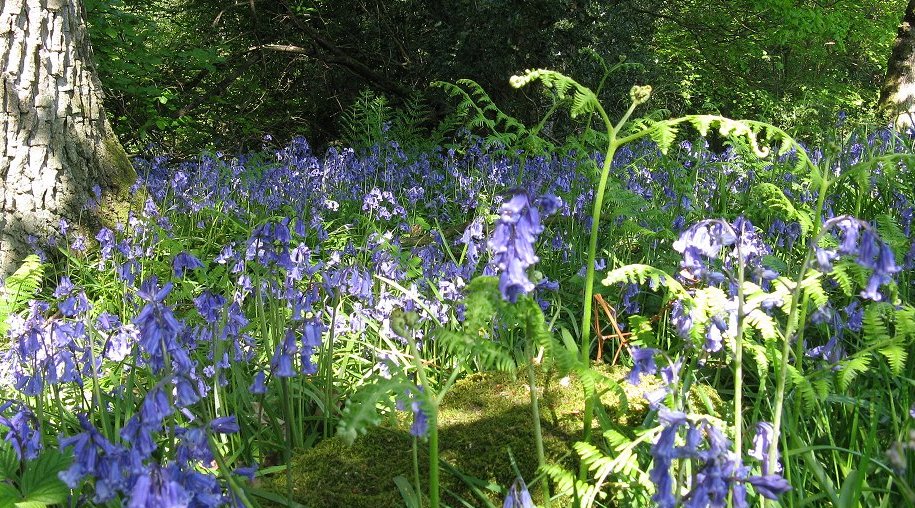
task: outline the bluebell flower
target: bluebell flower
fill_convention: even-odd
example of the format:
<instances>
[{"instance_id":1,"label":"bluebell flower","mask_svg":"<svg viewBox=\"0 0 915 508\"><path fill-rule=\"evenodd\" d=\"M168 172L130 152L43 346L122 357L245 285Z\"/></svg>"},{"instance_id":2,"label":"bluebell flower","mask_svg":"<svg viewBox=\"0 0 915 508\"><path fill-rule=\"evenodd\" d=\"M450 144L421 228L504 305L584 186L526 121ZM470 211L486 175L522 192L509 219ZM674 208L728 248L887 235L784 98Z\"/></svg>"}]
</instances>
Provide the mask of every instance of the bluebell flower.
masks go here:
<instances>
[{"instance_id":1,"label":"bluebell flower","mask_svg":"<svg viewBox=\"0 0 915 508\"><path fill-rule=\"evenodd\" d=\"M110 258L113 253L116 246L114 232L107 227L103 227L95 237L99 244L101 257L106 260Z\"/></svg>"},{"instance_id":2,"label":"bluebell flower","mask_svg":"<svg viewBox=\"0 0 915 508\"><path fill-rule=\"evenodd\" d=\"M641 306L636 299L640 292L639 284L628 284L623 287L622 298L623 312L626 314L638 314L641 310Z\"/></svg>"},{"instance_id":3,"label":"bluebell flower","mask_svg":"<svg viewBox=\"0 0 915 508\"><path fill-rule=\"evenodd\" d=\"M219 312L226 302L226 300L223 296L206 291L193 300L197 308L204 320L211 324L216 322L219 318Z\"/></svg>"},{"instance_id":4,"label":"bluebell flower","mask_svg":"<svg viewBox=\"0 0 915 508\"><path fill-rule=\"evenodd\" d=\"M173 464L163 467L156 464L151 464L142 470L135 479L133 485L130 489L127 508L172 508L190 506L193 496L178 481L180 473L177 466Z\"/></svg>"},{"instance_id":5,"label":"bluebell flower","mask_svg":"<svg viewBox=\"0 0 915 508\"><path fill-rule=\"evenodd\" d=\"M843 255L852 255L856 253L858 248L859 228L859 222L847 217L836 221L836 225L842 233L842 240L838 248L839 253Z\"/></svg>"},{"instance_id":6,"label":"bluebell flower","mask_svg":"<svg viewBox=\"0 0 915 508\"><path fill-rule=\"evenodd\" d=\"M197 258L188 252L182 251L173 259L173 266L175 277L182 277L187 269L193 270L204 267L203 263Z\"/></svg>"},{"instance_id":7,"label":"bluebell flower","mask_svg":"<svg viewBox=\"0 0 915 508\"><path fill-rule=\"evenodd\" d=\"M246 478L248 481L253 482L255 478L259 465L255 464L251 466L247 466L239 467L234 470L234 473L239 476Z\"/></svg>"},{"instance_id":8,"label":"bluebell flower","mask_svg":"<svg viewBox=\"0 0 915 508\"><path fill-rule=\"evenodd\" d=\"M296 372L293 366L293 359L292 355L297 351L295 334L291 329L286 334L284 339L277 346L270 363L273 375L277 377L296 377Z\"/></svg>"},{"instance_id":9,"label":"bluebell flower","mask_svg":"<svg viewBox=\"0 0 915 508\"><path fill-rule=\"evenodd\" d=\"M814 347L806 351L806 356L816 359L820 359L832 364L836 364L846 357L844 349L839 343L839 335L834 335L823 345Z\"/></svg>"},{"instance_id":10,"label":"bluebell flower","mask_svg":"<svg viewBox=\"0 0 915 508\"><path fill-rule=\"evenodd\" d=\"M20 461L28 461L36 459L43 446L39 429L41 424L29 408L17 404L16 410L12 417L0 416L0 425L6 426L8 430L4 439L11 447ZM13 407L13 403L9 401L0 406L0 412L4 412Z\"/></svg>"},{"instance_id":11,"label":"bluebell flower","mask_svg":"<svg viewBox=\"0 0 915 508\"><path fill-rule=\"evenodd\" d=\"M201 399L201 393L195 385L194 381L188 377L181 375L175 377L175 402L178 407L187 407L192 405Z\"/></svg>"},{"instance_id":12,"label":"bluebell flower","mask_svg":"<svg viewBox=\"0 0 915 508\"><path fill-rule=\"evenodd\" d=\"M654 357L658 350L651 348L643 348L636 346L630 346L630 352L634 363L633 368L628 376L628 380L630 384L635 385L639 384L642 375L652 375L657 372L657 368Z\"/></svg>"},{"instance_id":13,"label":"bluebell flower","mask_svg":"<svg viewBox=\"0 0 915 508\"><path fill-rule=\"evenodd\" d=\"M422 407L421 401L415 399L411 404L411 408L413 416L413 422L410 428L410 434L416 437L425 437L428 433L428 425L429 427L428 415Z\"/></svg>"},{"instance_id":14,"label":"bluebell flower","mask_svg":"<svg viewBox=\"0 0 915 508\"><path fill-rule=\"evenodd\" d=\"M862 267L873 270L865 288L860 294L863 298L881 302L883 296L879 291L880 286L891 282L893 275L902 269L895 263L895 256L889 245L882 241L872 227L858 220L848 216L840 216L827 220L824 224L824 229L838 228L843 234L844 238L839 248L839 252L844 255L854 255L857 263ZM858 237L858 229L863 229L862 233Z\"/></svg>"},{"instance_id":15,"label":"bluebell flower","mask_svg":"<svg viewBox=\"0 0 915 508\"><path fill-rule=\"evenodd\" d=\"M170 350L175 347L175 342L179 333L183 328L170 307L163 302L174 285L168 283L160 289L156 278L153 277L143 283L137 294L147 302L137 317L133 321L140 330L140 348L150 356L150 363L154 372L158 372L164 365L164 359L165 349Z\"/></svg>"},{"instance_id":16,"label":"bluebell flower","mask_svg":"<svg viewBox=\"0 0 915 508\"><path fill-rule=\"evenodd\" d=\"M674 459L686 459L696 462L691 489L680 498L684 507L725 507L730 496L734 506L742 508L748 506L746 500L746 484L760 484L764 490L769 489L765 494L757 488L760 495L779 495L791 487L777 475L765 475L761 477L748 477L750 469L742 464L742 460L730 449L731 443L719 429L706 420L692 421L682 413L670 410L662 406L658 415L663 427L656 442L651 451L655 464L648 477L655 483L656 493L651 499L663 508L674 507L678 499L672 491L673 482L672 469ZM759 434L753 444L757 447L750 455L765 457L764 448L769 446L764 434ZM685 444L677 446L678 429L686 426ZM763 432L768 428L761 426Z\"/></svg>"},{"instance_id":17,"label":"bluebell flower","mask_svg":"<svg viewBox=\"0 0 915 508\"><path fill-rule=\"evenodd\" d=\"M75 287L68 276L63 276L54 292L54 297L60 300L58 304L58 308L63 315L67 317L74 317L89 311L91 306L84 292Z\"/></svg>"},{"instance_id":18,"label":"bluebell flower","mask_svg":"<svg viewBox=\"0 0 915 508\"><path fill-rule=\"evenodd\" d=\"M682 412L672 411L662 406L658 412L659 419L664 427L659 435L658 440L651 448L651 454L655 463L649 473L649 478L655 485L656 492L651 499L661 508L673 508L676 504L676 498L673 492L673 480L670 469L674 458L678 457L679 453L675 446L678 429L687 423L686 415Z\"/></svg>"},{"instance_id":19,"label":"bluebell flower","mask_svg":"<svg viewBox=\"0 0 915 508\"><path fill-rule=\"evenodd\" d=\"M205 464L213 462L214 458L205 429L198 427L185 427L175 426L174 431L179 440L179 445L176 454L176 459L179 464L189 464L196 461L204 462Z\"/></svg>"},{"instance_id":20,"label":"bluebell flower","mask_svg":"<svg viewBox=\"0 0 915 508\"><path fill-rule=\"evenodd\" d=\"M760 495L771 500L777 500L779 496L792 489L792 488L785 478L775 474L768 475L749 477L746 481L751 484Z\"/></svg>"},{"instance_id":21,"label":"bluebell flower","mask_svg":"<svg viewBox=\"0 0 915 508\"><path fill-rule=\"evenodd\" d=\"M238 433L240 429L235 416L225 416L216 418L210 422L210 428L213 432L223 434L229 434Z\"/></svg>"},{"instance_id":22,"label":"bluebell flower","mask_svg":"<svg viewBox=\"0 0 915 508\"><path fill-rule=\"evenodd\" d=\"M774 434L774 429L771 423L765 422L759 422L756 426L756 432L753 439L753 446L748 455L760 461L763 473L765 475L770 473L769 469L768 456ZM771 473L776 474L781 471L781 464L776 460L776 468Z\"/></svg>"},{"instance_id":23,"label":"bluebell flower","mask_svg":"<svg viewBox=\"0 0 915 508\"><path fill-rule=\"evenodd\" d=\"M255 375L252 384L249 388L249 390L252 394L259 395L265 394L267 391L265 380L265 375L264 371L259 370Z\"/></svg>"},{"instance_id":24,"label":"bluebell flower","mask_svg":"<svg viewBox=\"0 0 915 508\"><path fill-rule=\"evenodd\" d=\"M540 211L544 216L548 216L552 215L563 206L562 199L552 194L545 194L538 199L536 204Z\"/></svg>"},{"instance_id":25,"label":"bluebell flower","mask_svg":"<svg viewBox=\"0 0 915 508\"><path fill-rule=\"evenodd\" d=\"M509 489L506 497L503 503L503 508L536 508L531 496L525 483L521 477L517 477Z\"/></svg>"},{"instance_id":26,"label":"bluebell flower","mask_svg":"<svg viewBox=\"0 0 915 508\"><path fill-rule=\"evenodd\" d=\"M733 229L737 236L734 252L735 257L738 251L744 262L748 265L758 265L762 258L771 253L770 249L761 239L754 225L747 219L743 216L739 216L732 225Z\"/></svg>"},{"instance_id":27,"label":"bluebell flower","mask_svg":"<svg viewBox=\"0 0 915 508\"><path fill-rule=\"evenodd\" d=\"M816 247L814 248L815 254L815 258L818 270L823 273L828 273L832 271L834 261L840 257L838 253L831 249Z\"/></svg>"},{"instance_id":28,"label":"bluebell flower","mask_svg":"<svg viewBox=\"0 0 915 508\"><path fill-rule=\"evenodd\" d=\"M691 314L682 300L675 300L671 306L670 321L676 331L677 335L684 339L689 339L693 325Z\"/></svg>"},{"instance_id":29,"label":"bluebell flower","mask_svg":"<svg viewBox=\"0 0 915 508\"><path fill-rule=\"evenodd\" d=\"M731 226L719 220L705 220L692 226L682 233L678 240L673 243L673 249L681 254L693 256L702 256L708 258L716 258L723 247L731 245L738 239Z\"/></svg>"},{"instance_id":30,"label":"bluebell flower","mask_svg":"<svg viewBox=\"0 0 915 508\"><path fill-rule=\"evenodd\" d=\"M106 457L115 455L118 451L118 447L109 442L89 421L85 414L78 414L77 418L84 432L69 437L59 436L59 445L62 450L73 446L73 461L69 468L59 473L58 477L71 489L77 488L85 476L97 476L99 467Z\"/></svg>"},{"instance_id":31,"label":"bluebell flower","mask_svg":"<svg viewBox=\"0 0 915 508\"><path fill-rule=\"evenodd\" d=\"M857 300L852 300L845 308L845 315L846 319L845 323L849 330L856 332L860 332L862 327L864 326L864 309Z\"/></svg>"},{"instance_id":32,"label":"bluebell flower","mask_svg":"<svg viewBox=\"0 0 915 508\"><path fill-rule=\"evenodd\" d=\"M493 265L501 271L499 289L504 299L515 303L520 295L528 293L536 287L527 277L526 270L539 260L534 251L534 244L543 228L540 222L540 214L537 208L531 204L527 192L515 190L510 199L500 206L500 217L489 245L493 255Z\"/></svg>"},{"instance_id":33,"label":"bluebell flower","mask_svg":"<svg viewBox=\"0 0 915 508\"><path fill-rule=\"evenodd\" d=\"M880 250L876 233L870 228L866 228L861 236L857 252L857 260L858 264L866 268L872 269L876 268L875 260Z\"/></svg>"}]
</instances>

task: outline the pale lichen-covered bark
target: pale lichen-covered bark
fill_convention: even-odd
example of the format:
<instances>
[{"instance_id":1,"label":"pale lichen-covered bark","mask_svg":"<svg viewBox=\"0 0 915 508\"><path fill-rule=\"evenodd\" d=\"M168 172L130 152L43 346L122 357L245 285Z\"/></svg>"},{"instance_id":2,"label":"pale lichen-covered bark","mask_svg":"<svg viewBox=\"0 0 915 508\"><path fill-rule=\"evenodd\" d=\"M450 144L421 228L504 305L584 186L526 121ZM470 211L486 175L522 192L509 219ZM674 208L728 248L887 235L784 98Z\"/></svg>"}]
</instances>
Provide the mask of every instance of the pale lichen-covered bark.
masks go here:
<instances>
[{"instance_id":1,"label":"pale lichen-covered bark","mask_svg":"<svg viewBox=\"0 0 915 508\"><path fill-rule=\"evenodd\" d=\"M895 122L898 127L912 126L915 121L915 0L909 0L903 18L898 30L891 55L888 61L887 75L880 93L879 108L884 117Z\"/></svg>"},{"instance_id":2,"label":"pale lichen-covered bark","mask_svg":"<svg viewBox=\"0 0 915 508\"><path fill-rule=\"evenodd\" d=\"M84 210L94 185L99 185L104 192L123 191L136 177L123 149L111 130L103 109L101 89L92 65L92 53L85 27L82 0L1 0L0 5L0 71L3 81L0 90L0 132L4 133L0 146L0 278L14 269L17 262L28 253L27 238L32 235L40 242L47 238L62 217L75 221L92 222L92 214Z\"/></svg>"}]
</instances>

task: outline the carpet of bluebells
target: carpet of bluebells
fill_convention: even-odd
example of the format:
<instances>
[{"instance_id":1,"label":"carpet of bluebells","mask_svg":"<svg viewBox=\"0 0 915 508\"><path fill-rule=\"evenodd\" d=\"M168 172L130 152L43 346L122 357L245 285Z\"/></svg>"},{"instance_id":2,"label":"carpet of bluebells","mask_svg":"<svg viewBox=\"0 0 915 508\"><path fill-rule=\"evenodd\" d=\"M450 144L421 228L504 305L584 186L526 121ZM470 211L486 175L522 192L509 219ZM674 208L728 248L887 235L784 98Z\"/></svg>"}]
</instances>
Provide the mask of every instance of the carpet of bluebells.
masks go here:
<instances>
[{"instance_id":1,"label":"carpet of bluebells","mask_svg":"<svg viewBox=\"0 0 915 508\"><path fill-rule=\"evenodd\" d=\"M536 156L510 151L469 135L444 148L407 154L394 141L362 151L338 148L315 154L303 138L247 155L210 154L181 162L157 155L138 159L137 206L125 221L92 237L63 222L54 248L38 249L43 277L39 290L7 316L0 365L2 445L0 449L0 505L29 500L38 504L216 507L282 504L287 492L266 492L262 479L283 473L296 452L334 435L366 432L350 396L401 371L414 387L382 397L357 399L374 413L399 410L422 445L432 423L422 389L484 367L437 343L438 329L461 330L472 311L465 300L473 279L493 276L503 306L534 301L554 342L538 360L549 365L551 349L573 351L579 330L595 174L604 156L571 150ZM839 182L825 196L799 167L795 151L758 159L738 144L716 154L700 140L679 143L663 154L650 142L622 147L614 159L598 241L597 290L612 311L593 308L603 358L587 351L584 363L618 361L632 370L625 382L643 387L651 409L639 428L616 428L599 418L590 439L591 460L576 484L553 472L503 485L498 502L507 507L532 507L550 478L554 504L600 506L750 506L765 501L790 506L861 502L870 506L915 503L910 463L915 445L915 371L908 356L915 338L915 309L911 306L915 245L912 230L915 178L904 162L912 150L911 138L881 129L869 134L844 135L827 150L809 149L811 160ZM713 406L688 394L697 383L716 389L727 407ZM474 330L479 341L507 342L496 317L490 330ZM413 366L417 353L429 367L420 380ZM595 373L594 384L615 383ZM731 401L741 397L737 418Z\"/></svg>"}]
</instances>

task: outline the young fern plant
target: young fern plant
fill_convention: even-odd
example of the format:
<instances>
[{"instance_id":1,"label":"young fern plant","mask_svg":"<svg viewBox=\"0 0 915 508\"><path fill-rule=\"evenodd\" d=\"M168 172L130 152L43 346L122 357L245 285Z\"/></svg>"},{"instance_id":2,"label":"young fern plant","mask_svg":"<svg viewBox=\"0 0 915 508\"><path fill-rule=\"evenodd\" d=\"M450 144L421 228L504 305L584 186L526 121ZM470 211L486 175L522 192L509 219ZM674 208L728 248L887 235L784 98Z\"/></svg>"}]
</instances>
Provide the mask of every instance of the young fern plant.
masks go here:
<instances>
[{"instance_id":1,"label":"young fern plant","mask_svg":"<svg viewBox=\"0 0 915 508\"><path fill-rule=\"evenodd\" d=\"M527 71L522 75L512 77L510 82L513 87L520 88L538 81L555 92L558 97L570 103L570 113L573 118L595 114L602 120L607 136L607 143L593 205L587 257L581 326L581 358L586 367L590 361L591 337L590 325L595 272L595 264L604 198L614 157L619 147L648 136L656 143L662 152L666 153L675 140L679 129L683 124L690 125L704 137L712 127L717 127L720 134L727 138L744 138L754 154L761 158L770 155L769 146L760 144L760 139L780 145L779 154L795 148L799 153L799 157L812 172L818 171L815 165L811 163L800 145L781 129L762 122L738 121L715 115L691 115L673 119L658 121L643 119L630 122L630 118L637 107L649 100L652 90L650 86L634 86L630 91L630 107L615 124L600 103L595 93L573 79L555 71L539 69ZM583 441L589 442L595 402L591 397L587 397L583 418ZM586 475L586 467L583 463L579 472L580 480ZM823 179L818 173L815 178Z\"/></svg>"},{"instance_id":2,"label":"young fern plant","mask_svg":"<svg viewBox=\"0 0 915 508\"><path fill-rule=\"evenodd\" d=\"M463 127L472 130L482 130L485 134L485 146L499 146L506 150L520 148L530 152L537 153L555 148L553 144L539 135L549 114L534 128L529 128L516 118L503 112L494 102L482 86L470 79L462 79L454 83L440 81L434 82L433 86L439 87L452 99L457 101L454 112L439 126L439 135L444 135L443 130L452 130Z\"/></svg>"}]
</instances>

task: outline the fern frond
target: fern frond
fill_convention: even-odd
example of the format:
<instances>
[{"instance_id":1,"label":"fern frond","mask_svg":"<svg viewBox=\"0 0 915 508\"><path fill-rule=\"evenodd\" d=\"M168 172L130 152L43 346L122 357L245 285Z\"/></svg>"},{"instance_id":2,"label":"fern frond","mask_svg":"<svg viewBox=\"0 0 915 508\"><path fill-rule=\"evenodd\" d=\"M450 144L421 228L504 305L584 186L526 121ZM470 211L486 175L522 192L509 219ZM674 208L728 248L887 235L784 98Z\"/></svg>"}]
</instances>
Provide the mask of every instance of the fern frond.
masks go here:
<instances>
[{"instance_id":1,"label":"fern frond","mask_svg":"<svg viewBox=\"0 0 915 508\"><path fill-rule=\"evenodd\" d=\"M670 147L674 142L678 132L676 126L664 122L656 124L657 128L652 129L650 135L653 141L657 144L660 151L666 155Z\"/></svg>"},{"instance_id":2,"label":"fern frond","mask_svg":"<svg viewBox=\"0 0 915 508\"><path fill-rule=\"evenodd\" d=\"M349 399L344 409L336 432L351 445L359 435L366 433L368 429L377 425L381 419L380 408L390 410L394 409L394 396L404 396L416 387L399 376L395 376L390 379L379 378L375 382L364 385Z\"/></svg>"},{"instance_id":3,"label":"fern frond","mask_svg":"<svg viewBox=\"0 0 915 508\"><path fill-rule=\"evenodd\" d=\"M573 118L598 111L599 102L593 91L574 80L558 72L544 69L528 70L522 75L511 77L510 84L517 89L536 81L540 81L545 87L554 91L560 100L566 99L571 91L572 106L570 113Z\"/></svg>"},{"instance_id":4,"label":"fern frond","mask_svg":"<svg viewBox=\"0 0 915 508\"><path fill-rule=\"evenodd\" d=\"M828 303L829 299L828 295L822 285L822 274L815 270L809 270L806 277L801 283L801 288L804 293L814 304L818 308L824 307Z\"/></svg>"},{"instance_id":5,"label":"fern frond","mask_svg":"<svg viewBox=\"0 0 915 508\"><path fill-rule=\"evenodd\" d=\"M7 329L7 320L10 315L20 312L25 309L29 301L35 298L42 284L45 266L37 255L33 254L26 257L18 269L4 280L0 292L0 337L5 336Z\"/></svg>"},{"instance_id":6,"label":"fern frond","mask_svg":"<svg viewBox=\"0 0 915 508\"><path fill-rule=\"evenodd\" d=\"M666 287L673 297L682 298L690 298L685 289L674 277L672 277L664 271L649 265L641 264L631 264L610 271L601 283L608 286L620 283L643 284L649 282L656 287Z\"/></svg>"},{"instance_id":7,"label":"fern frond","mask_svg":"<svg viewBox=\"0 0 915 508\"><path fill-rule=\"evenodd\" d=\"M466 119L464 125L487 131L486 145L491 146L499 145L506 149L514 147L523 140L536 136L521 122L515 118L503 112L494 102L481 85L471 79L461 79L454 83L436 81L432 85L443 89L449 97L458 101L456 109Z\"/></svg>"},{"instance_id":8,"label":"fern frond","mask_svg":"<svg viewBox=\"0 0 915 508\"><path fill-rule=\"evenodd\" d=\"M814 410L818 399L818 394L812 383L792 365L788 365L788 380L793 387L797 390L797 394L801 397L805 411L810 411Z\"/></svg>"},{"instance_id":9,"label":"fern frond","mask_svg":"<svg viewBox=\"0 0 915 508\"><path fill-rule=\"evenodd\" d=\"M890 344L880 348L878 348L878 351L887 361L893 374L895 375L899 375L905 367L905 363L907 359L908 352L904 346L899 344Z\"/></svg>"},{"instance_id":10,"label":"fern frond","mask_svg":"<svg viewBox=\"0 0 915 508\"><path fill-rule=\"evenodd\" d=\"M837 376L840 390L847 391L848 387L860 373L866 371L870 364L870 355L866 353L857 355L840 363Z\"/></svg>"},{"instance_id":11,"label":"fern frond","mask_svg":"<svg viewBox=\"0 0 915 508\"><path fill-rule=\"evenodd\" d=\"M891 305L884 303L872 303L866 307L863 320L862 334L868 344L877 344L888 341L892 338L891 337L887 321L888 316L893 310Z\"/></svg>"},{"instance_id":12,"label":"fern frond","mask_svg":"<svg viewBox=\"0 0 915 508\"><path fill-rule=\"evenodd\" d=\"M797 221L800 225L804 236L812 230L813 222L808 212L798 210L791 201L785 195L782 189L771 183L763 182L755 186L752 191L753 196L763 203L770 209L777 210L783 213L783 219L787 222Z\"/></svg>"}]
</instances>

